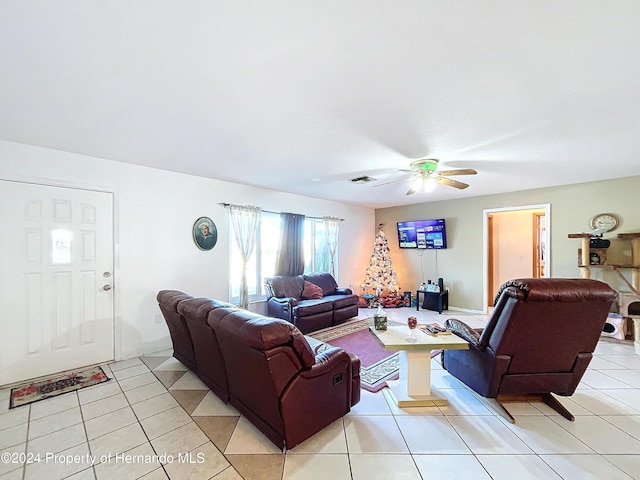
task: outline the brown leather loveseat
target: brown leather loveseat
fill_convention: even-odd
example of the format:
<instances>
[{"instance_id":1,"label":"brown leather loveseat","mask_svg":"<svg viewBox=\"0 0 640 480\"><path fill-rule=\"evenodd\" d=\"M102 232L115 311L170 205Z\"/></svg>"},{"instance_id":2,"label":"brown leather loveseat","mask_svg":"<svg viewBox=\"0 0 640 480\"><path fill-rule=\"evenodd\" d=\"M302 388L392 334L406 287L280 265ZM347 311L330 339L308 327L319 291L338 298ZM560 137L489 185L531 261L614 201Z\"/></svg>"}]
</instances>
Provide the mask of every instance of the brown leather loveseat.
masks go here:
<instances>
[{"instance_id":1,"label":"brown leather loveseat","mask_svg":"<svg viewBox=\"0 0 640 480\"><path fill-rule=\"evenodd\" d=\"M270 317L281 318L294 324L304 334L342 323L358 314L358 297L348 288L339 288L333 276L329 273L312 273L303 275L291 276L275 276L265 278L265 288L268 313ZM317 298L307 297L306 292L309 283L321 290Z\"/></svg>"},{"instance_id":2,"label":"brown leather loveseat","mask_svg":"<svg viewBox=\"0 0 640 480\"><path fill-rule=\"evenodd\" d=\"M174 356L181 361L191 353L192 365L187 365L221 400L232 405L277 446L284 449L291 449L347 413L360 399L360 362L357 357L340 348L312 343L292 324L284 320L265 317L217 300L193 297L174 290L163 290L158 293L157 300L168 324L174 348Z\"/></svg>"}]
</instances>

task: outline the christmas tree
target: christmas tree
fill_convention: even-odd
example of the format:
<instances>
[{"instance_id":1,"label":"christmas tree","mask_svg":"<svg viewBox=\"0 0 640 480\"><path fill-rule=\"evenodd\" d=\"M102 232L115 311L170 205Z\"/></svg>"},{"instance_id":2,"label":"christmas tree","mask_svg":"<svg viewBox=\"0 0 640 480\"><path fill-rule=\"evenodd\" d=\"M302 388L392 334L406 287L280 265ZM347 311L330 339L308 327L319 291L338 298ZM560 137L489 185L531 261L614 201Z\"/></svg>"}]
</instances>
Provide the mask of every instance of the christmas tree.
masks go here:
<instances>
[{"instance_id":1,"label":"christmas tree","mask_svg":"<svg viewBox=\"0 0 640 480\"><path fill-rule=\"evenodd\" d=\"M370 299L370 306L375 307L377 298L385 305L395 305L399 300L397 293L399 289L396 273L393 268L387 239L380 224L379 230L375 238L373 252L367 269L365 274L365 278L361 286L363 293L370 292L374 292L376 299Z\"/></svg>"}]
</instances>

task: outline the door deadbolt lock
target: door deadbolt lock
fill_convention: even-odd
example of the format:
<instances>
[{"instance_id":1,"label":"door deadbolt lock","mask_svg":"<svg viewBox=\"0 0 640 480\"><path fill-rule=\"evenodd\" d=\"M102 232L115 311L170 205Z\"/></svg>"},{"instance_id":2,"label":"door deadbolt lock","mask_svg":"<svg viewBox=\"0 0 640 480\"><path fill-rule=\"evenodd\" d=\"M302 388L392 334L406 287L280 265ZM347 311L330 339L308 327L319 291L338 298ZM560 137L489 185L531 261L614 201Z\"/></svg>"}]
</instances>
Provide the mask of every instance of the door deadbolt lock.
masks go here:
<instances>
[{"instance_id":1,"label":"door deadbolt lock","mask_svg":"<svg viewBox=\"0 0 640 480\"><path fill-rule=\"evenodd\" d=\"M107 291L111 290L112 286L111 288L111 285L107 284L103 286L103 290Z\"/></svg>"},{"instance_id":2,"label":"door deadbolt lock","mask_svg":"<svg viewBox=\"0 0 640 480\"><path fill-rule=\"evenodd\" d=\"M103 277L108 278L111 276L110 272L106 271L108 272L104 272L103 275Z\"/></svg>"}]
</instances>

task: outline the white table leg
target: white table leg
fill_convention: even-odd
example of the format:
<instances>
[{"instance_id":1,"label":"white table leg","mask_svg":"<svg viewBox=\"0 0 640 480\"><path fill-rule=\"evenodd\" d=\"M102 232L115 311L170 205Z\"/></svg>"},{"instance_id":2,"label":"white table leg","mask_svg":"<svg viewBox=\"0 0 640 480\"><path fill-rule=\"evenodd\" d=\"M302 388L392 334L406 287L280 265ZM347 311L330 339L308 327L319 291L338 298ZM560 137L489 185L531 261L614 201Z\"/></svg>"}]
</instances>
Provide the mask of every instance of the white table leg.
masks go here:
<instances>
[{"instance_id":1,"label":"white table leg","mask_svg":"<svg viewBox=\"0 0 640 480\"><path fill-rule=\"evenodd\" d=\"M448 401L433 393L430 384L431 362L431 351L400 351L399 380L387 382L394 398L399 407L422 406L446 405Z\"/></svg>"}]
</instances>

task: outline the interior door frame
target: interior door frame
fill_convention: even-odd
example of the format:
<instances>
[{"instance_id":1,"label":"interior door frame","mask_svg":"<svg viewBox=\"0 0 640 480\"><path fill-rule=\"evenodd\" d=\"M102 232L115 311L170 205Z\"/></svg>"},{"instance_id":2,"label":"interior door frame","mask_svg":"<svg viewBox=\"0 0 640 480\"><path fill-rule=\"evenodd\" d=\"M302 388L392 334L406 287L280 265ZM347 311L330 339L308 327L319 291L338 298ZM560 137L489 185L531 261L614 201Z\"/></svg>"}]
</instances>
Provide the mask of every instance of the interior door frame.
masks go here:
<instances>
[{"instance_id":1,"label":"interior door frame","mask_svg":"<svg viewBox=\"0 0 640 480\"><path fill-rule=\"evenodd\" d=\"M0 175L0 179L10 181L32 184L51 187L56 187L91 191L111 194L113 199L113 205L112 228L113 234L112 243L113 249L112 254L113 262L112 279L113 291L113 348L114 360L116 361L122 358L122 347L121 336L122 328L120 310L120 297L118 293L119 265L119 258L117 254L119 250L119 227L118 229L119 199L117 189L103 186L91 185L62 180L29 176L8 174L4 173Z\"/></svg>"},{"instance_id":2,"label":"interior door frame","mask_svg":"<svg viewBox=\"0 0 640 480\"><path fill-rule=\"evenodd\" d=\"M489 264L490 248L492 248L489 237L489 215L494 213L505 212L511 212L531 210L544 210L546 219L545 243L546 249L546 277L551 277L552 267L551 242L550 243L551 233L551 204L547 203L545 204L540 204L483 209L483 309L483 313L487 315L489 296L488 292L489 282Z\"/></svg>"}]
</instances>

